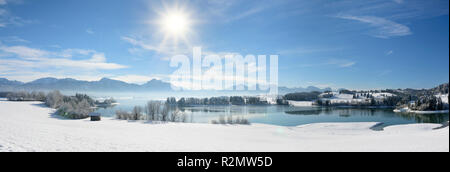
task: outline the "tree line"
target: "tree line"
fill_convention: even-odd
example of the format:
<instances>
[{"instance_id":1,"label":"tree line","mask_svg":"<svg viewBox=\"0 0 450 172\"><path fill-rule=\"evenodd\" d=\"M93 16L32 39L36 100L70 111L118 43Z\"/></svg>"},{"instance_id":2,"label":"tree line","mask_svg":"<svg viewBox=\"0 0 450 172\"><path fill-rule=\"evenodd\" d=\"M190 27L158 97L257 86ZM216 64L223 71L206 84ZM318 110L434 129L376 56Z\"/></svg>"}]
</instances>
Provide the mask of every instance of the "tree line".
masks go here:
<instances>
[{"instance_id":1,"label":"tree line","mask_svg":"<svg viewBox=\"0 0 450 172\"><path fill-rule=\"evenodd\" d=\"M141 120L167 122L186 122L187 118L186 114L182 112L177 109L172 105L165 103L164 103L157 101L149 101L144 107L140 106L135 106L131 112L124 111L120 110L116 111L116 118L122 120Z\"/></svg>"},{"instance_id":2,"label":"tree line","mask_svg":"<svg viewBox=\"0 0 450 172\"><path fill-rule=\"evenodd\" d=\"M293 93L287 94L276 100L278 105L287 105L289 101L313 101L315 105L322 106L376 106L401 107L408 107L413 110L423 111L442 110L450 109L448 103L444 103L441 98L436 96L437 95L449 93L449 84L447 83L431 89L423 89L419 90L413 89L390 89L380 90L358 91L352 91L344 89L339 90L339 94L348 94L352 95L353 100L345 100L333 101L334 94L330 91L322 92L311 92ZM373 95L380 92L381 98L375 98ZM391 95L383 94L381 93L390 93Z\"/></svg>"},{"instance_id":3,"label":"tree line","mask_svg":"<svg viewBox=\"0 0 450 172\"><path fill-rule=\"evenodd\" d=\"M266 105L270 104L264 99L259 97L245 96L232 96L230 97L226 96L221 96L223 97L200 98L181 98L177 101L176 98L172 97L167 98L166 103L166 104L171 105L184 107L182 106L188 106L209 105Z\"/></svg>"},{"instance_id":4,"label":"tree line","mask_svg":"<svg viewBox=\"0 0 450 172\"><path fill-rule=\"evenodd\" d=\"M40 101L45 103L48 107L52 108L57 109L57 114L64 117L72 119L83 119L89 117L89 113L94 112L95 101L87 95L83 94L77 94L74 96L66 96L62 95L59 91L53 91L48 93L40 92L14 92L6 94L7 100L12 101Z\"/></svg>"},{"instance_id":5,"label":"tree line","mask_svg":"<svg viewBox=\"0 0 450 172\"><path fill-rule=\"evenodd\" d=\"M444 103L443 103L442 99L435 96L424 96L408 104L408 108L415 111L436 111L445 110L449 109L449 105Z\"/></svg>"}]
</instances>

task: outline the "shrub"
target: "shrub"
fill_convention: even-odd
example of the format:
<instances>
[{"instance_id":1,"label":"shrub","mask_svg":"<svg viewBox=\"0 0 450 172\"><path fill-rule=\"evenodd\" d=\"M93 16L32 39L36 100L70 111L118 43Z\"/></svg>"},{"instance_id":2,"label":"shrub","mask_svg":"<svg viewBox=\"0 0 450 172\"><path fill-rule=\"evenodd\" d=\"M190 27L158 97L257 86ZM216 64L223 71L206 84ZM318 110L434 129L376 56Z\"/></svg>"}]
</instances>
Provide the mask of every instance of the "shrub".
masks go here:
<instances>
[{"instance_id":1,"label":"shrub","mask_svg":"<svg viewBox=\"0 0 450 172\"><path fill-rule=\"evenodd\" d=\"M245 125L249 125L250 123L247 119L241 118L237 118L234 123L236 124Z\"/></svg>"},{"instance_id":2,"label":"shrub","mask_svg":"<svg viewBox=\"0 0 450 172\"><path fill-rule=\"evenodd\" d=\"M171 112L170 119L171 122L176 122L178 120L180 112L178 110L176 111Z\"/></svg>"},{"instance_id":3,"label":"shrub","mask_svg":"<svg viewBox=\"0 0 450 172\"><path fill-rule=\"evenodd\" d=\"M239 117L234 120L233 121L233 117L231 115L227 117L227 119L226 120L224 116L219 116L219 119L217 120L212 120L211 123L214 124L221 124L238 125L248 125L251 123L248 120L242 117Z\"/></svg>"},{"instance_id":4,"label":"shrub","mask_svg":"<svg viewBox=\"0 0 450 172\"><path fill-rule=\"evenodd\" d=\"M94 100L88 96L83 94L77 94L74 96L66 96L62 95L59 91L53 91L48 93L46 96L44 92L38 92L34 91L30 93L26 92L19 92L9 93L7 96L8 100L13 101L40 101L45 102L46 105L51 108L57 109L57 114L64 117L72 119L80 119L87 118L90 112L94 112L92 108L90 108L94 106Z\"/></svg>"},{"instance_id":5,"label":"shrub","mask_svg":"<svg viewBox=\"0 0 450 172\"><path fill-rule=\"evenodd\" d=\"M131 112L126 112L121 110L117 110L116 113L116 118L122 120L139 120L143 119L142 111L142 107L136 106L132 109L134 110L130 113Z\"/></svg>"},{"instance_id":6,"label":"shrub","mask_svg":"<svg viewBox=\"0 0 450 172\"><path fill-rule=\"evenodd\" d=\"M157 121L168 122L166 121L175 122L186 122L187 118L186 114L178 110L174 110L172 111L171 112L170 107L174 107L167 104L165 104L161 111L161 102L151 101L149 101L145 107L146 108L143 108L139 106L135 106L130 114L130 112L121 111L121 110L116 111L116 118L122 120L146 120ZM147 112L144 116L143 111Z\"/></svg>"},{"instance_id":7,"label":"shrub","mask_svg":"<svg viewBox=\"0 0 450 172\"><path fill-rule=\"evenodd\" d=\"M87 118L89 117L89 113L93 112L93 110L91 107L91 106L86 99L84 99L79 102L75 101L73 101L63 102L60 106L59 104L58 113L59 115L67 118L74 119L82 119Z\"/></svg>"},{"instance_id":8,"label":"shrub","mask_svg":"<svg viewBox=\"0 0 450 172\"><path fill-rule=\"evenodd\" d=\"M62 105L64 96L58 91L53 91L49 93L48 93L45 100L45 104L50 107L53 108L58 108Z\"/></svg>"},{"instance_id":9,"label":"shrub","mask_svg":"<svg viewBox=\"0 0 450 172\"><path fill-rule=\"evenodd\" d=\"M46 97L45 93L41 92L36 92L34 91L30 93L28 92L15 92L7 93L6 98L10 101L45 101Z\"/></svg>"},{"instance_id":10,"label":"shrub","mask_svg":"<svg viewBox=\"0 0 450 172\"><path fill-rule=\"evenodd\" d=\"M233 124L233 119L232 115L229 115L227 118L227 119L226 123L229 124Z\"/></svg>"},{"instance_id":11,"label":"shrub","mask_svg":"<svg viewBox=\"0 0 450 172\"><path fill-rule=\"evenodd\" d=\"M116 112L116 118L122 120L130 120L131 118L131 113L130 113L123 111L119 110L117 111Z\"/></svg>"}]
</instances>

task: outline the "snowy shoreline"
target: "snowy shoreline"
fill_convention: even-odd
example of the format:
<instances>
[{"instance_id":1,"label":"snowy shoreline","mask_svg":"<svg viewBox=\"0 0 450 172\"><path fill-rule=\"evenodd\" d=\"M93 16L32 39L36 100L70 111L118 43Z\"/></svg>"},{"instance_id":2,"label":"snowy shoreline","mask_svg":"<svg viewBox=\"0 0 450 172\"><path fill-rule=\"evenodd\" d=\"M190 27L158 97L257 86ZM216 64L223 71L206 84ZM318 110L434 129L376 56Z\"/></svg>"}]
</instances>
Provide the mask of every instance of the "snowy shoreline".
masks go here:
<instances>
[{"instance_id":1,"label":"snowy shoreline","mask_svg":"<svg viewBox=\"0 0 450 172\"><path fill-rule=\"evenodd\" d=\"M409 111L409 113L424 114L436 114L449 113L449 110L441 110L439 111Z\"/></svg>"},{"instance_id":2,"label":"snowy shoreline","mask_svg":"<svg viewBox=\"0 0 450 172\"><path fill-rule=\"evenodd\" d=\"M192 151L196 152L213 151L245 151L268 152L280 151L284 152L297 151L430 151L449 152L449 127L433 130L442 126L438 124L421 124L399 125L386 127L383 131L372 131L372 127L378 124L374 122L364 123L323 123L303 125L295 127L287 127L261 124L243 125L233 125L193 124L183 123L151 124L143 122L131 122L105 118L99 122L92 122L87 119L83 120L69 120L53 115L55 110L45 107L41 102L11 102L0 100L0 152L5 151L107 151L175 151L187 152Z\"/></svg>"},{"instance_id":3,"label":"snowy shoreline","mask_svg":"<svg viewBox=\"0 0 450 172\"><path fill-rule=\"evenodd\" d=\"M396 113L405 113L422 114L438 114L449 113L449 110L445 110L429 111L419 111L411 110L408 108L401 108L403 109L398 109L392 110Z\"/></svg>"}]
</instances>

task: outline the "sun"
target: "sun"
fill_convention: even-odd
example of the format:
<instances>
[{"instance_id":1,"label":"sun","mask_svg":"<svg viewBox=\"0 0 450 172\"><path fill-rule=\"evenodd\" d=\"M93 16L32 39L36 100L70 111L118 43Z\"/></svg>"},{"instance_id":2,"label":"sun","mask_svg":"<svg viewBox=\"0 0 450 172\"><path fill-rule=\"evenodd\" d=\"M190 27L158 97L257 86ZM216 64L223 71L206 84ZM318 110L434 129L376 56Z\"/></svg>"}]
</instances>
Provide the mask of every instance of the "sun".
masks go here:
<instances>
[{"instance_id":1,"label":"sun","mask_svg":"<svg viewBox=\"0 0 450 172\"><path fill-rule=\"evenodd\" d=\"M164 31L168 34L175 36L181 36L185 34L186 34L187 30L189 30L189 21L188 17L184 14L179 12L174 12L164 16L164 18L162 20L162 27Z\"/></svg>"},{"instance_id":2,"label":"sun","mask_svg":"<svg viewBox=\"0 0 450 172\"><path fill-rule=\"evenodd\" d=\"M172 10L168 10L161 14L159 22L158 21L159 25L161 31L166 39L174 39L172 40L186 39L187 36L191 31L192 20L190 18L190 14L180 9L174 9Z\"/></svg>"}]
</instances>

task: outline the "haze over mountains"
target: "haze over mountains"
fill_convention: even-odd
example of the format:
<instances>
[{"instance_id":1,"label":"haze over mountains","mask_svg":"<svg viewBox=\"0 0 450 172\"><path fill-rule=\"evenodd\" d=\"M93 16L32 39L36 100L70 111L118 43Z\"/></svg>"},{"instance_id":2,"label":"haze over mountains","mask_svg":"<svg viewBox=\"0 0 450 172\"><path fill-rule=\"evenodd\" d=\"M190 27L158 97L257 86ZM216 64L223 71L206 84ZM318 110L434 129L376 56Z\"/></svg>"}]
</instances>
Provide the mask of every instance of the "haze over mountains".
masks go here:
<instances>
[{"instance_id":1,"label":"haze over mountains","mask_svg":"<svg viewBox=\"0 0 450 172\"><path fill-rule=\"evenodd\" d=\"M171 84L158 80L152 80L142 85L126 83L126 82L104 78L98 81L87 81L77 80L69 78L62 79L50 78L42 78L31 82L25 83L17 81L11 81L0 77L0 90L3 91L31 90L64 90L87 91L171 91Z\"/></svg>"},{"instance_id":2,"label":"haze over mountains","mask_svg":"<svg viewBox=\"0 0 450 172\"><path fill-rule=\"evenodd\" d=\"M24 82L16 81L9 80L4 78L0 78L0 91L45 91L49 90L74 91L109 91L113 92L118 91L134 92L143 91L173 91L170 83L159 80L154 79L146 83L141 85L128 83L122 81L105 78L98 81L85 81L68 78L63 79L51 78L43 78L33 81L25 83ZM279 87L279 93L282 94L296 92L302 92L319 91L321 92L331 90L331 88L326 88L322 89L314 86L304 88L300 87L292 88L283 87Z\"/></svg>"}]
</instances>

